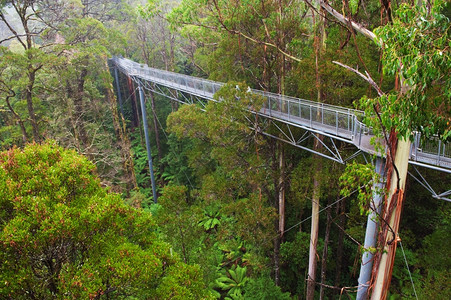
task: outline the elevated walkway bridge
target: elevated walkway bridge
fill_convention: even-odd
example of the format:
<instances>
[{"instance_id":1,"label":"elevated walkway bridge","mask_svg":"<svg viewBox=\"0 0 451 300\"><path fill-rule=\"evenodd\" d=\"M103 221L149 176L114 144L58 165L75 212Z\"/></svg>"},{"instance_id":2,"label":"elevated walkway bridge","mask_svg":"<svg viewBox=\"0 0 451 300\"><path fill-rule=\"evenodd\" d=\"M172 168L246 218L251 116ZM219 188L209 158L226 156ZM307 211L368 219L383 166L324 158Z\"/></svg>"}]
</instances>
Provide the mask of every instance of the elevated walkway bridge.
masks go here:
<instances>
[{"instance_id":1,"label":"elevated walkway bridge","mask_svg":"<svg viewBox=\"0 0 451 300\"><path fill-rule=\"evenodd\" d=\"M250 126L259 132L330 159L342 163L361 153L379 154L370 141L374 136L372 130L359 121L365 116L362 111L305 100L257 90L249 90L264 98L264 106L258 111L248 108L254 114L256 121L249 117ZM117 69L138 84L143 117L143 124L146 129L145 117L144 89L163 95L173 100L185 103L199 103L205 107L207 101L217 101L213 95L225 84L208 80L147 67L127 59L119 57L115 57L111 60L115 67L116 82L118 89L118 98L121 103ZM418 174L408 173L431 193L434 198L451 201L451 189L442 193L436 193L423 177L415 166L421 166L451 174L451 147L438 140L427 140L421 137L421 133L414 133L414 137L409 154L409 163ZM368 219L364 245L364 249L371 249L375 247L378 234L377 215L376 211L381 208L381 197L376 194L373 200L374 210L368 215ZM359 291L357 297L361 299L365 298L372 272L372 264L373 254L369 251L364 251L362 255L362 262L358 281ZM156 187L153 175L149 141L147 131L145 131L149 165L152 178L152 188L156 202ZM311 139L317 139L323 146L321 151L316 150L311 147ZM376 161L376 168L379 174L383 175L383 160L379 157ZM352 145L353 151L339 151L344 145ZM268 130L271 123L280 133L271 134L275 129ZM341 145L337 146L336 141L342 141ZM342 157L343 152L347 154L347 158ZM384 147L383 139L380 144Z\"/></svg>"},{"instance_id":2,"label":"elevated walkway bridge","mask_svg":"<svg viewBox=\"0 0 451 300\"><path fill-rule=\"evenodd\" d=\"M258 128L260 132L291 144L295 146L341 163L352 158L361 152L373 154L377 154L374 147L370 141L374 136L371 129L360 122L364 115L362 111L266 92L252 89L253 93L264 97L265 102L261 110L255 113L264 118L268 123L272 123L282 134L276 135L267 133L260 123ZM116 68L144 88L182 103L192 103L199 102L205 106L205 100L216 101L213 96L225 84L218 82L194 77L149 67L121 57L115 57L110 60ZM409 159L410 164L417 165L451 173L451 147L438 140L424 140L419 133L415 133L410 152ZM340 141L356 146L356 151L344 159L336 145L336 141ZM311 143L306 142L311 138L317 138L317 133L329 139L331 143L327 143L322 139L317 139L323 144L325 151L317 152L310 147ZM303 129L300 134L295 128Z\"/></svg>"}]
</instances>

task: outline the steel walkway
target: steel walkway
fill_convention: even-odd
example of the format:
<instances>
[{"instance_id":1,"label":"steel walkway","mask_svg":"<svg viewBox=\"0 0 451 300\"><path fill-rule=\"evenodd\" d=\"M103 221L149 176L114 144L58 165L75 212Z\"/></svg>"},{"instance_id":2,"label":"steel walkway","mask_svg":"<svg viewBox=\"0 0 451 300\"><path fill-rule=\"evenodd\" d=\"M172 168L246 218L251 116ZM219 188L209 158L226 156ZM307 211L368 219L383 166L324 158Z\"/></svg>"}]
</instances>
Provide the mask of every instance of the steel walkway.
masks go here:
<instances>
[{"instance_id":1,"label":"steel walkway","mask_svg":"<svg viewBox=\"0 0 451 300\"><path fill-rule=\"evenodd\" d=\"M344 162L333 140L339 140L353 145L362 152L376 154L373 145L369 142L373 136L371 129L359 121L365 115L362 111L340 107L257 90L252 90L253 93L263 96L266 100L263 107L257 114L270 120L282 133L281 137L273 136L298 147L311 151L302 145L303 141L317 133L331 139L331 146L322 143L333 155L321 155L340 162ZM187 103L193 103L193 97L203 99L215 101L213 95L225 84L217 82L162 70L152 68L121 57L114 57L110 60L121 72L146 88L180 102ZM419 133L415 133L410 152L409 163L451 173L451 148L438 140L424 140ZM308 133L296 138L291 128L302 128ZM178 95L175 95L168 90L177 91Z\"/></svg>"}]
</instances>

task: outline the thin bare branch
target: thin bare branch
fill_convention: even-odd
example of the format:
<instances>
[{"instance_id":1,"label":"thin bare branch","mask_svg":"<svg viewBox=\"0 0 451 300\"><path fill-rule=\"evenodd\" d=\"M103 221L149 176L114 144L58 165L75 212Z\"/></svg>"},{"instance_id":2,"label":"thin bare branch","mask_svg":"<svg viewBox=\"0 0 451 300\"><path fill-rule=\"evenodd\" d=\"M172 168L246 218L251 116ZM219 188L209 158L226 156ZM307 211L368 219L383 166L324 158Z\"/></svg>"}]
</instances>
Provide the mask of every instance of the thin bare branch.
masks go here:
<instances>
[{"instance_id":1,"label":"thin bare branch","mask_svg":"<svg viewBox=\"0 0 451 300\"><path fill-rule=\"evenodd\" d=\"M20 36L14 28L12 28L12 27L6 19L3 13L0 12L0 18L1 18L3 22L13 34L15 38L19 41L24 48L24 49L28 49L27 48L25 44L20 37Z\"/></svg>"},{"instance_id":2,"label":"thin bare branch","mask_svg":"<svg viewBox=\"0 0 451 300\"><path fill-rule=\"evenodd\" d=\"M365 26L354 21L353 21L341 14L329 5L326 1L322 0L313 0L330 14L337 20L342 23L348 26L349 25L355 30L365 36L377 43L381 45L381 42L372 31L368 30ZM304 0L308 3L310 2L306 0Z\"/></svg>"},{"instance_id":3,"label":"thin bare branch","mask_svg":"<svg viewBox=\"0 0 451 300\"><path fill-rule=\"evenodd\" d=\"M370 84L377 92L379 96L383 96L384 94L382 90L380 88L375 82L366 70L364 74L353 68L341 63L336 61L332 61L332 62L345 68L353 72L358 75Z\"/></svg>"}]
</instances>

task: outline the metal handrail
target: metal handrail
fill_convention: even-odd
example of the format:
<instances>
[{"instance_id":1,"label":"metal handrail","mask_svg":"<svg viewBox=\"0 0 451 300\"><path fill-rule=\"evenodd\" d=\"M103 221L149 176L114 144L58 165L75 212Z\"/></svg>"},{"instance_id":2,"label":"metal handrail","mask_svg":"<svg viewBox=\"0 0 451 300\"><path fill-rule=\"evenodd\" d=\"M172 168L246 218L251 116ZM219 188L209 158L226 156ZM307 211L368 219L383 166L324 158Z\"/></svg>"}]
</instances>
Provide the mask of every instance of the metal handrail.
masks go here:
<instances>
[{"instance_id":1,"label":"metal handrail","mask_svg":"<svg viewBox=\"0 0 451 300\"><path fill-rule=\"evenodd\" d=\"M265 98L266 102L258 113L262 115L305 128L317 129L353 144L363 151L376 154L373 145L369 142L374 135L371 128L359 121L364 117L364 111L332 105L253 89L252 92ZM113 57L112 60L119 69L131 76L136 76L155 83L199 96L209 100L213 100L213 95L225 84L209 80L153 68L143 65L122 57ZM422 139L420 133L414 133L410 156L410 160L431 164L451 169L451 147L444 145L441 141L432 139L428 140Z\"/></svg>"}]
</instances>

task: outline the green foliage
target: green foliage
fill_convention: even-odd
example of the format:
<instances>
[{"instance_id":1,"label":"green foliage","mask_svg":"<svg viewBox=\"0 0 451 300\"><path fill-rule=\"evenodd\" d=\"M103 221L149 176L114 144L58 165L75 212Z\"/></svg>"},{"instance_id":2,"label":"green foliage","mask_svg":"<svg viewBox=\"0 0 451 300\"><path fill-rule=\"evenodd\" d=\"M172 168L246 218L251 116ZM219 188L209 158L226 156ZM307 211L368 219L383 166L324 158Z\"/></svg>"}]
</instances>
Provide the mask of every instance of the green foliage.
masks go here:
<instances>
[{"instance_id":1,"label":"green foliage","mask_svg":"<svg viewBox=\"0 0 451 300\"><path fill-rule=\"evenodd\" d=\"M359 5L359 1L357 0L350 0L349 3L349 7L351 10L352 14L355 14L357 11Z\"/></svg>"},{"instance_id":2,"label":"green foliage","mask_svg":"<svg viewBox=\"0 0 451 300\"><path fill-rule=\"evenodd\" d=\"M161 163L164 164L164 172L161 177L166 181L178 185L183 185L191 187L191 186L197 184L193 175L193 170L188 166L187 152L189 152L192 147L192 141L188 139L178 139L175 135L171 133L168 137L167 143L168 147L168 152L162 159Z\"/></svg>"},{"instance_id":3,"label":"green foliage","mask_svg":"<svg viewBox=\"0 0 451 300\"><path fill-rule=\"evenodd\" d=\"M215 287L222 289L223 291L227 291L227 296L225 299L235 300L239 300L244 299L243 294L243 289L246 283L250 279L246 275L247 267L234 266L226 271L222 270L221 276L215 280Z\"/></svg>"},{"instance_id":4,"label":"green foliage","mask_svg":"<svg viewBox=\"0 0 451 300\"><path fill-rule=\"evenodd\" d=\"M393 294L401 295L400 299L401 298L414 298L415 296L413 288L411 281L411 275L416 288L420 286L419 285L421 276L419 269L414 266L418 264L418 259L416 254L412 251L404 247L404 244L403 247L404 248L398 247L396 254L392 276L392 288L390 289ZM409 265L410 275L405 262L403 253L403 249L407 261Z\"/></svg>"},{"instance_id":5,"label":"green foliage","mask_svg":"<svg viewBox=\"0 0 451 300\"><path fill-rule=\"evenodd\" d=\"M376 29L375 32L383 45L383 59L384 73L392 75L398 73L403 85L400 92L393 92L372 100L364 98L360 101L367 113L369 123L374 127L379 126L372 110L377 106L381 114L382 124L387 129L396 128L399 136L405 138L409 138L412 131L418 131L429 137L436 134L444 141L451 140L451 81L448 73L451 68L450 43L450 21L442 12L445 2L440 0L433 2L432 6L401 4L394 14L393 23Z\"/></svg>"},{"instance_id":6,"label":"green foliage","mask_svg":"<svg viewBox=\"0 0 451 300\"><path fill-rule=\"evenodd\" d=\"M220 220L221 216L219 210L216 208L210 206L204 209L204 218L202 218L198 225L199 226L203 227L206 232L210 231L214 229L218 226L222 224Z\"/></svg>"},{"instance_id":7,"label":"green foliage","mask_svg":"<svg viewBox=\"0 0 451 300\"><path fill-rule=\"evenodd\" d=\"M145 6L143 6L139 4L137 8L138 12L142 18L147 19L149 19L160 13L161 13L161 1L159 0L147 0L147 2Z\"/></svg>"},{"instance_id":8,"label":"green foliage","mask_svg":"<svg viewBox=\"0 0 451 300\"><path fill-rule=\"evenodd\" d=\"M244 288L244 294L246 300L271 300L275 299L280 300L288 300L292 299L289 293L283 293L280 287L275 285L273 281L268 277L261 277L249 280Z\"/></svg>"},{"instance_id":9,"label":"green foliage","mask_svg":"<svg viewBox=\"0 0 451 300\"><path fill-rule=\"evenodd\" d=\"M375 170L373 165L369 164L360 164L356 162L351 162L353 163L347 165L344 173L340 177L340 183L341 189L340 194L345 197L349 197L353 191L357 190L358 194L357 195L358 205L360 209L360 213L363 215L367 214L371 211L370 206L373 196L373 184L377 182L378 176ZM374 191L377 193L383 193L383 191Z\"/></svg>"},{"instance_id":10,"label":"green foliage","mask_svg":"<svg viewBox=\"0 0 451 300\"><path fill-rule=\"evenodd\" d=\"M152 197L151 180L150 175L146 148L142 145L141 141L135 133L132 140L132 149L134 165L134 169L137 183L139 190L145 197L144 202L140 203L144 207L149 207Z\"/></svg>"},{"instance_id":11,"label":"green foliage","mask_svg":"<svg viewBox=\"0 0 451 300\"><path fill-rule=\"evenodd\" d=\"M308 266L309 255L310 235L304 232L297 232L294 240L282 243L280 247L280 254L282 262L285 267L282 269L281 276L283 282L286 287L290 287L293 294L304 294L305 292L306 285L304 281L305 272Z\"/></svg>"},{"instance_id":12,"label":"green foliage","mask_svg":"<svg viewBox=\"0 0 451 300\"><path fill-rule=\"evenodd\" d=\"M165 240L169 241L173 245L177 252L181 253L184 261L189 262L197 261L197 258L201 256L200 250L201 244L200 236L203 231L201 227L195 225L201 221L202 213L199 207L190 206L188 202L187 188L184 186L168 185L163 188L161 197L159 199L159 203L161 207L156 215L159 226Z\"/></svg>"},{"instance_id":13,"label":"green foliage","mask_svg":"<svg viewBox=\"0 0 451 300\"><path fill-rule=\"evenodd\" d=\"M109 193L101 187L99 181L94 174L94 165L73 151L65 150L51 142L41 145L28 145L22 150L16 148L0 153L0 258L2 262L0 269L0 297L22 299L32 296L41 299L65 298L72 299L103 297L165 299L197 299L210 297L201 282L201 274L198 268L183 264L170 250L169 245L156 238L154 221L149 214L124 204L117 194Z\"/></svg>"}]
</instances>

